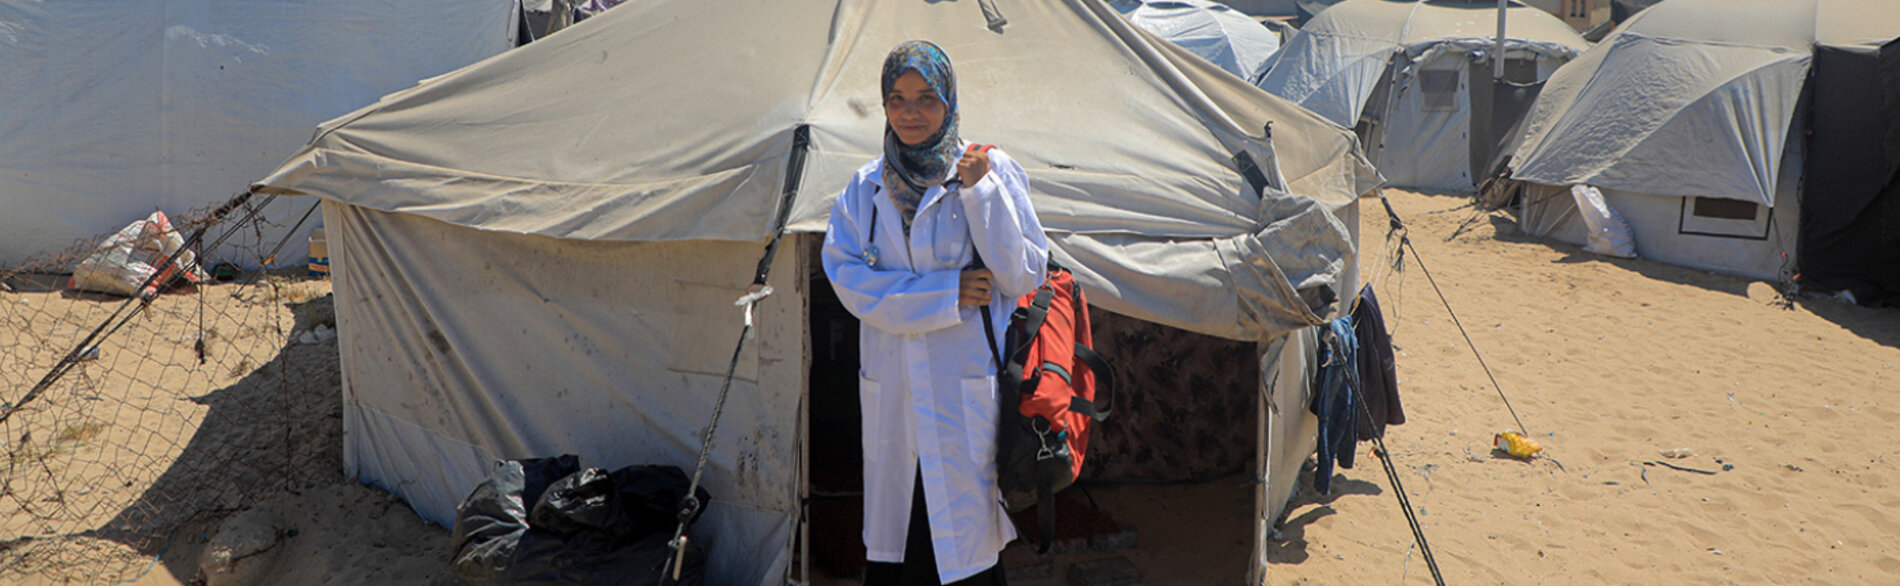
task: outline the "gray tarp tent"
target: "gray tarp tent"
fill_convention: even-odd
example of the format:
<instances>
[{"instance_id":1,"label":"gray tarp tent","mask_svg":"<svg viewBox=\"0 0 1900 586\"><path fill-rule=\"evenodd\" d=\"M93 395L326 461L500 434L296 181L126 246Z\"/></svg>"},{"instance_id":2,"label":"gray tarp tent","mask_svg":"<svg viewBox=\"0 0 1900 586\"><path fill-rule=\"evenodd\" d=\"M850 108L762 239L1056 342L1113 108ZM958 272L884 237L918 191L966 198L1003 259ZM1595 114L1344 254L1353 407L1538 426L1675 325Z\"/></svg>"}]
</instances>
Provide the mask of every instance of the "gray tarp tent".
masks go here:
<instances>
[{"instance_id":1,"label":"gray tarp tent","mask_svg":"<svg viewBox=\"0 0 1900 586\"><path fill-rule=\"evenodd\" d=\"M1278 34L1253 18L1221 3L1208 0L1111 0L1109 4L1136 25L1172 42L1244 79L1251 79L1264 70L1264 64L1279 47L1281 40Z\"/></svg>"},{"instance_id":2,"label":"gray tarp tent","mask_svg":"<svg viewBox=\"0 0 1900 586\"><path fill-rule=\"evenodd\" d=\"M882 121L876 74L887 51L904 39L927 38L942 44L959 66L964 137L1007 147L1029 172L1036 206L1063 263L1074 268L1096 304L1115 312L1231 339L1265 342L1324 318L1357 287L1353 248L1358 198L1376 179L1350 134L1134 27L1098 1L1001 2L1008 25L992 30L976 3L833 0L759 2L674 0L628 3L551 37L439 78L323 125L312 143L252 189L321 196L330 233L344 383L345 462L351 474L399 494L424 517L442 523L497 459L575 453L593 465L674 464L690 469L741 328L737 299L751 281L764 244L781 224L788 233L770 267L771 296L759 307L753 341L745 345L706 474L715 502L696 529L709 547L714 584L782 584L798 533L809 373L808 289L830 204L851 173L880 150Z\"/></svg>"},{"instance_id":3,"label":"gray tarp tent","mask_svg":"<svg viewBox=\"0 0 1900 586\"><path fill-rule=\"evenodd\" d=\"M274 0L124 0L73 2L0 0L0 211L0 267L14 267L68 250L77 240L111 233L160 209L174 216L213 207L229 199L234 189L267 172L309 140L311 126L361 107L384 95L513 47L514 0L460 0L420 3L355 0L285 2ZM282 240L288 227L277 227L260 235L244 234L210 257L254 266L263 259L242 257L237 252ZM301 211L282 209L265 218L290 224ZM301 253L283 256L300 264Z\"/></svg>"},{"instance_id":4,"label":"gray tarp tent","mask_svg":"<svg viewBox=\"0 0 1900 586\"><path fill-rule=\"evenodd\" d=\"M1267 72L1254 81L1259 87L1304 106L1342 126L1357 127L1371 159L1390 185L1466 192L1473 191L1471 124L1490 112L1474 112L1472 94L1491 91L1488 83L1496 29L1496 2L1476 0L1348 0L1329 7L1302 28L1272 59ZM1567 25L1542 10L1513 2L1507 9L1506 63L1508 80L1525 83L1541 81L1589 45Z\"/></svg>"},{"instance_id":5,"label":"gray tarp tent","mask_svg":"<svg viewBox=\"0 0 1900 586\"><path fill-rule=\"evenodd\" d=\"M1520 223L1532 234L1581 244L1585 236L1575 203L1562 191L1575 184L1595 185L1632 228L1638 255L1670 263L1783 281L1798 271L1790 261L1809 256L1810 237L1819 237L1823 251L1866 210L1891 212L1893 204L1872 205L1891 185L1900 146L1891 112L1900 77L1888 56L1900 31L1900 10L1883 0L1668 0L1644 10L1551 78L1530 114L1514 163L1514 178L1530 183L1520 200ZM1827 265L1849 253L1881 257L1879 225L1845 241L1857 243L1801 263ZM1877 277L1874 262L1895 266L1890 252L1884 261L1853 262L1835 269ZM1828 67L1814 55L1832 49L1844 57ZM1893 250L1893 228L1886 228L1886 250Z\"/></svg>"}]
</instances>

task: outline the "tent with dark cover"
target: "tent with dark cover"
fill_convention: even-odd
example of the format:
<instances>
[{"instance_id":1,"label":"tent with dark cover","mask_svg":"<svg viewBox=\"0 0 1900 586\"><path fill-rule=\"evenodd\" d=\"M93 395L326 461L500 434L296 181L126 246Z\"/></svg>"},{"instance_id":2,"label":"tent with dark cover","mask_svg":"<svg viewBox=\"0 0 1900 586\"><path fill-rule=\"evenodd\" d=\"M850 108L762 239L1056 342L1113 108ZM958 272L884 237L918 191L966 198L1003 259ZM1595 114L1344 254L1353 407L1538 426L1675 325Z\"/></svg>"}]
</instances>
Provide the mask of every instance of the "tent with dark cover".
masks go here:
<instances>
[{"instance_id":1,"label":"tent with dark cover","mask_svg":"<svg viewBox=\"0 0 1900 586\"><path fill-rule=\"evenodd\" d=\"M1857 301L1873 304L1900 304L1900 41L1891 40L1881 45L1820 45L1815 48L1811 86L1813 105L1808 123L1809 153L1804 178L1798 261L1801 281L1826 291L1849 291Z\"/></svg>"}]
</instances>

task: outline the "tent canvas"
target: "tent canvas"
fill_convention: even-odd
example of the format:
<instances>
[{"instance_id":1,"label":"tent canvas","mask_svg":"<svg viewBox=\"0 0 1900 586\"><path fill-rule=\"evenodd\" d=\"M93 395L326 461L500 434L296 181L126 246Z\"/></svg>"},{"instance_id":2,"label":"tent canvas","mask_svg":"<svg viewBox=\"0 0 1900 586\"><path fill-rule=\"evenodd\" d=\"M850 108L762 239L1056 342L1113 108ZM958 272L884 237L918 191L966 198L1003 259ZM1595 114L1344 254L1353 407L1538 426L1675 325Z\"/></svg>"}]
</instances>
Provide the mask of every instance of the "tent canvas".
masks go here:
<instances>
[{"instance_id":1,"label":"tent canvas","mask_svg":"<svg viewBox=\"0 0 1900 586\"><path fill-rule=\"evenodd\" d=\"M1249 80L1264 71L1266 62L1280 47L1280 36L1260 22L1219 2L1208 0L1112 0L1109 4L1136 25L1181 47L1239 77Z\"/></svg>"},{"instance_id":2,"label":"tent canvas","mask_svg":"<svg viewBox=\"0 0 1900 586\"><path fill-rule=\"evenodd\" d=\"M237 189L273 168L310 139L310 127L374 101L379 96L509 49L515 13L513 0L459 0L419 3L348 0L321 2L162 0L71 2L0 0L0 59L7 81L0 84L0 221L0 266L17 267L42 255L64 251L77 240L112 232L159 209L176 216L222 204ZM236 257L258 242L235 243L208 256L254 266L263 259ZM289 225L302 210L273 210L267 219ZM286 236L280 231L241 236L273 243Z\"/></svg>"},{"instance_id":3,"label":"tent canvas","mask_svg":"<svg viewBox=\"0 0 1900 586\"><path fill-rule=\"evenodd\" d=\"M1816 259L1796 243L1839 231L1865 211L1890 209L1872 205L1890 180L1900 149L1886 149L1893 118L1878 119L1889 100L1884 91L1860 92L1895 85L1895 69L1878 65L1887 45L1900 35L1900 14L1882 2L1845 0L1715 2L1708 0L1672 0L1648 8L1552 76L1532 110L1513 164L1514 178L1531 184L1520 199L1520 221L1528 233L1581 243L1573 206L1563 197L1543 197L1577 183L1596 186L1633 227L1638 255L1666 262L1772 280L1789 280L1798 271L1794 261L1825 267L1835 259L1850 258L1848 272L1875 274L1879 226L1861 226L1858 257L1835 252ZM1867 58L1830 64L1815 57L1817 48L1842 47ZM1729 16L1718 23L1705 18L1716 11ZM1809 140L1810 130L1826 134Z\"/></svg>"},{"instance_id":4,"label":"tent canvas","mask_svg":"<svg viewBox=\"0 0 1900 586\"><path fill-rule=\"evenodd\" d=\"M706 472L715 503L699 524L716 584L781 583L790 564L803 482L809 331L807 251L819 243L832 199L855 169L878 152L882 124L874 81L886 51L903 39L928 38L941 44L959 65L964 136L1005 146L1028 169L1034 200L1060 262L1074 269L1098 307L1154 322L1238 340L1264 342L1327 318L1356 287L1354 243L1357 198L1377 181L1350 134L1128 24L1101 3L1080 0L1002 3L1009 24L994 30L972 3L812 0L772 3L680 0L628 3L553 36L402 92L320 127L316 139L252 189L322 197L332 238L349 473L402 495L423 517L442 523L496 459L575 453L598 467L654 462L691 468L741 326L736 299L752 280L763 242L785 229L766 281L779 290L758 308Z\"/></svg>"},{"instance_id":5,"label":"tent canvas","mask_svg":"<svg viewBox=\"0 0 1900 586\"><path fill-rule=\"evenodd\" d=\"M1484 119L1489 112L1473 112L1473 93L1490 92L1489 84L1479 85L1472 80L1489 78L1495 41L1497 5L1493 2L1458 0L1347 0L1322 11L1275 55L1266 73L1255 80L1257 86L1304 106L1342 126L1359 129L1369 156L1390 185L1462 192L1473 191L1471 130L1474 120ZM1544 11L1515 2L1506 10L1507 26L1506 51L1507 79L1530 84L1542 80L1589 45L1568 26Z\"/></svg>"}]
</instances>

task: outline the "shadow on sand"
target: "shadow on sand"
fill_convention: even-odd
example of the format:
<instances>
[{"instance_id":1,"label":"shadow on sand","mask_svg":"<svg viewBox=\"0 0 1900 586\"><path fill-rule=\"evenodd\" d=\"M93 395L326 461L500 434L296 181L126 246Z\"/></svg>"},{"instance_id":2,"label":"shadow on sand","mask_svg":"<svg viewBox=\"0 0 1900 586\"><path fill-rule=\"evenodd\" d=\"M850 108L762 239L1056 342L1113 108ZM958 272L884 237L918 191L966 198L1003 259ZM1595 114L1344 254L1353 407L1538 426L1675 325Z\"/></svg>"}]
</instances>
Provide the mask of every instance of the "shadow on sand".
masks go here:
<instances>
[{"instance_id":1,"label":"shadow on sand","mask_svg":"<svg viewBox=\"0 0 1900 586\"><path fill-rule=\"evenodd\" d=\"M208 412L180 454L137 499L108 522L83 535L123 543L148 556L154 556L175 579L194 584L199 551L225 515L254 506L269 498L342 482L340 376L332 341L312 345L289 341L272 359L231 384L201 396L177 398L207 406ZM331 311L327 298L291 306L299 325L323 318L312 313Z\"/></svg>"},{"instance_id":2,"label":"shadow on sand","mask_svg":"<svg viewBox=\"0 0 1900 586\"><path fill-rule=\"evenodd\" d=\"M1830 299L1801 298L1796 302L1797 306L1862 337L1891 348L1900 348L1900 307L1874 308L1864 307Z\"/></svg>"},{"instance_id":3,"label":"shadow on sand","mask_svg":"<svg viewBox=\"0 0 1900 586\"><path fill-rule=\"evenodd\" d=\"M1787 286L1744 277L1667 264L1658 261L1609 257L1583 251L1580 246L1522 235L1508 216L1493 219L1494 224L1503 223L1498 232L1500 240L1539 244L1566 255L1552 262L1561 264L1606 263L1651 279L1669 282L1742 297L1750 297L1749 287L1758 283L1770 286L1786 299L1789 291ZM1806 293L1794 293L1793 303L1777 302L1786 310L1804 310L1873 342L1889 347L1900 348L1900 308L1871 308Z\"/></svg>"},{"instance_id":4,"label":"shadow on sand","mask_svg":"<svg viewBox=\"0 0 1900 586\"><path fill-rule=\"evenodd\" d=\"M1603 263L1656 280L1742 297L1749 297L1751 286L1762 282L1785 296L1788 289L1785 285L1768 283L1752 278L1720 273L1639 258L1629 259L1600 255L1584 251L1581 246L1527 235L1518 228L1514 218L1504 212L1489 212L1479 221L1489 225L1490 230L1466 228L1458 236L1489 237L1500 241L1542 246L1563 256L1550 262L1557 264ZM1900 348L1900 308L1870 308L1812 294L1797 293L1792 304L1782 303L1789 310L1804 310L1833 323L1861 337L1888 347ZM1458 194L1427 194L1435 197L1458 198ZM1443 212L1453 212L1459 208L1451 208Z\"/></svg>"},{"instance_id":5,"label":"shadow on sand","mask_svg":"<svg viewBox=\"0 0 1900 586\"><path fill-rule=\"evenodd\" d=\"M1305 562L1310 556L1304 535L1306 527L1338 512L1330 505L1345 496L1376 496L1385 493L1382 487L1370 481L1353 479L1337 472L1331 480L1330 495L1321 495L1312 489L1315 469L1310 461L1302 469L1297 481L1299 489L1287 505L1287 519L1278 526L1281 536L1280 540L1268 540L1265 545L1267 561L1271 564L1297 564ZM1371 471L1362 466L1359 470Z\"/></svg>"}]
</instances>

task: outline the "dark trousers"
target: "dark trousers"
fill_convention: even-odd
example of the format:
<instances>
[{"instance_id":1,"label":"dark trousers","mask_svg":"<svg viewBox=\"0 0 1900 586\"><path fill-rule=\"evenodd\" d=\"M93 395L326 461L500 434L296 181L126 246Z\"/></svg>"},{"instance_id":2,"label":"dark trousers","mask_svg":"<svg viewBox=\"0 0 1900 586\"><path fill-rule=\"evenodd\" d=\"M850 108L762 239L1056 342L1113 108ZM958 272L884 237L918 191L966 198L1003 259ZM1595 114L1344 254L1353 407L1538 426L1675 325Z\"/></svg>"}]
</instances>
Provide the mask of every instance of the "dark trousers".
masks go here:
<instances>
[{"instance_id":1,"label":"dark trousers","mask_svg":"<svg viewBox=\"0 0 1900 586\"><path fill-rule=\"evenodd\" d=\"M920 470L914 485L913 504L908 524L904 559L903 563L867 562L863 581L866 586L940 586L938 569L935 563L933 546L930 537L929 522ZM1006 586L1005 575L999 564L968 578L944 586Z\"/></svg>"}]
</instances>

